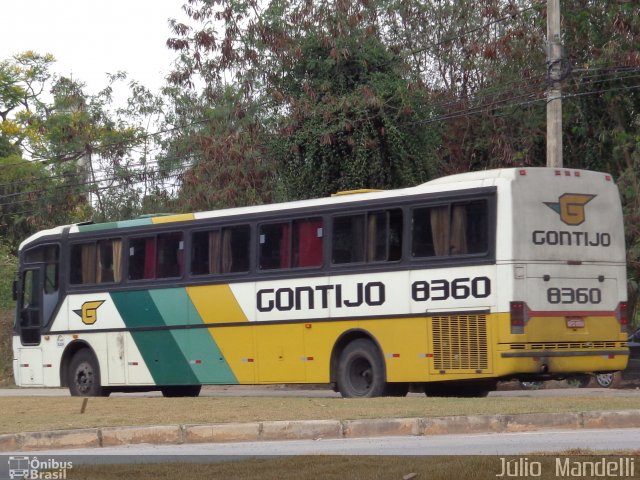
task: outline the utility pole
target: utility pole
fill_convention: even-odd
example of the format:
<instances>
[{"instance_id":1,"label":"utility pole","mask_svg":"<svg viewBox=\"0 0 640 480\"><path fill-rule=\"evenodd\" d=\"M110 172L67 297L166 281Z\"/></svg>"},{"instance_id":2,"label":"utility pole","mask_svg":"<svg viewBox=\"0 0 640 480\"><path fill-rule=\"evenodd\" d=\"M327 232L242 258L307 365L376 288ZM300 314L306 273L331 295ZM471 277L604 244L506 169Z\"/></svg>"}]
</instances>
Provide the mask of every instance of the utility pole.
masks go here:
<instances>
[{"instance_id":1,"label":"utility pole","mask_svg":"<svg viewBox=\"0 0 640 480\"><path fill-rule=\"evenodd\" d=\"M562 146L562 100L561 83L563 72L562 49L560 29L560 9L559 0L547 0L547 66L548 70L547 107L547 156L546 163L547 167L563 167Z\"/></svg>"}]
</instances>

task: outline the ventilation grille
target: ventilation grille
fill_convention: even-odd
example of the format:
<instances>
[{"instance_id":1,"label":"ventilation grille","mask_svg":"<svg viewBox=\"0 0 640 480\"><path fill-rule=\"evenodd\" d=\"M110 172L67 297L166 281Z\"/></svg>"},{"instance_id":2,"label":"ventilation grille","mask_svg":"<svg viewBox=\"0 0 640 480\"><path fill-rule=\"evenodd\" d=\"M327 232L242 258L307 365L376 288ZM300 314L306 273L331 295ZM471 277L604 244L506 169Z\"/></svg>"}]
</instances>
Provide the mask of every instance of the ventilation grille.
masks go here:
<instances>
[{"instance_id":1,"label":"ventilation grille","mask_svg":"<svg viewBox=\"0 0 640 480\"><path fill-rule=\"evenodd\" d=\"M578 349L591 349L614 348L618 347L622 348L626 347L626 342L605 342L599 341L589 342L583 341L585 342L555 342L520 344L511 344L511 350L555 350Z\"/></svg>"},{"instance_id":2,"label":"ventilation grille","mask_svg":"<svg viewBox=\"0 0 640 480\"><path fill-rule=\"evenodd\" d=\"M453 371L468 371L475 372L488 369L488 355L486 315L459 315L458 316L432 317L433 335L434 368L438 370Z\"/></svg>"}]
</instances>

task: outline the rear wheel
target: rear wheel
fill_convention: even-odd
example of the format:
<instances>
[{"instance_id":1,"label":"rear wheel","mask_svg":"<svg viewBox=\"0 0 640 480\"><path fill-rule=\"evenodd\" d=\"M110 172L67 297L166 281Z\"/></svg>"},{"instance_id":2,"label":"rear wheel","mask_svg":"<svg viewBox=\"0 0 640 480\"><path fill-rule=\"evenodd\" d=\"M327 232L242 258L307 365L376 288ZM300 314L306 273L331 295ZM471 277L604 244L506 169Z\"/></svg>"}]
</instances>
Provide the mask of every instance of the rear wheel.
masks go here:
<instances>
[{"instance_id":1,"label":"rear wheel","mask_svg":"<svg viewBox=\"0 0 640 480\"><path fill-rule=\"evenodd\" d=\"M201 389L201 385L187 385L185 386L170 386L162 387L161 391L164 397L195 397L199 396Z\"/></svg>"},{"instance_id":2,"label":"rear wheel","mask_svg":"<svg viewBox=\"0 0 640 480\"><path fill-rule=\"evenodd\" d=\"M68 379L69 390L72 396L99 396L108 395L108 390L102 388L100 384L100 373L99 366L94 354L89 349L82 349L75 354L69 366Z\"/></svg>"},{"instance_id":3,"label":"rear wheel","mask_svg":"<svg viewBox=\"0 0 640 480\"><path fill-rule=\"evenodd\" d=\"M386 385L384 361L378 349L369 339L357 339L348 344L340 356L336 375L338 388L342 396L347 398L356 397L377 397L384 394Z\"/></svg>"},{"instance_id":4,"label":"rear wheel","mask_svg":"<svg viewBox=\"0 0 640 480\"><path fill-rule=\"evenodd\" d=\"M620 385L621 381L621 372L617 372L601 373L595 374L595 379L598 386L602 388L616 388Z\"/></svg>"}]
</instances>

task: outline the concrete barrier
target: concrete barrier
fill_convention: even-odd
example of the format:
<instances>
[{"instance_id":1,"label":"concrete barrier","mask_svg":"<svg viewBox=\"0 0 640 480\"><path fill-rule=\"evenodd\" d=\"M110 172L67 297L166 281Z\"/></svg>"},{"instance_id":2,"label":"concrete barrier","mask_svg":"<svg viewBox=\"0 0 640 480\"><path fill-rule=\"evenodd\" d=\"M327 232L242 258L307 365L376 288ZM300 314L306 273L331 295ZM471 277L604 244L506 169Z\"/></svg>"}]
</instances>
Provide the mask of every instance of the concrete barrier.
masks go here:
<instances>
[{"instance_id":1,"label":"concrete barrier","mask_svg":"<svg viewBox=\"0 0 640 480\"><path fill-rule=\"evenodd\" d=\"M184 433L184 443L211 443L251 441L256 441L259 439L261 424L257 423L242 423L220 424L198 425L185 425L183 429Z\"/></svg>"},{"instance_id":2,"label":"concrete barrier","mask_svg":"<svg viewBox=\"0 0 640 480\"><path fill-rule=\"evenodd\" d=\"M346 438L351 438L377 436L389 436L420 435L420 429L421 419L417 418L405 418L403 419L391 418L389 419L373 419L351 420L346 420L342 422L343 428L343 436Z\"/></svg>"},{"instance_id":3,"label":"concrete barrier","mask_svg":"<svg viewBox=\"0 0 640 480\"><path fill-rule=\"evenodd\" d=\"M63 431L31 432L0 435L0 452L13 452L52 449L92 448L144 443L153 444L203 443L283 440L315 440L325 438L345 438L412 435L416 436L450 434L514 432L550 429L581 429L640 428L640 410L564 413L540 413L509 415L493 415L345 420L275 421L220 424L112 427Z\"/></svg>"},{"instance_id":4,"label":"concrete barrier","mask_svg":"<svg viewBox=\"0 0 640 480\"><path fill-rule=\"evenodd\" d=\"M340 422L336 420L311 420L309 421L270 421L262 422L262 428L260 434L260 440L317 440L323 438L342 438L342 427Z\"/></svg>"},{"instance_id":5,"label":"concrete barrier","mask_svg":"<svg viewBox=\"0 0 640 480\"><path fill-rule=\"evenodd\" d=\"M183 443L183 434L182 427L177 424L172 426L151 426L129 427L110 427L100 429L101 435L101 445L102 447L144 443L155 444L178 444Z\"/></svg>"}]
</instances>

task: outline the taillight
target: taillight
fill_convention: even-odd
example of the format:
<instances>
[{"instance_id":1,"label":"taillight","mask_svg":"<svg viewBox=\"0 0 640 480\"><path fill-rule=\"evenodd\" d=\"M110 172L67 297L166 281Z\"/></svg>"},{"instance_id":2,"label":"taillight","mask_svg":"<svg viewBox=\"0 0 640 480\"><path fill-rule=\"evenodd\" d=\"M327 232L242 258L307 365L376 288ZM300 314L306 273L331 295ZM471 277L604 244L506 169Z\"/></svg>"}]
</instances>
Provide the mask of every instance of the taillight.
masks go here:
<instances>
[{"instance_id":1,"label":"taillight","mask_svg":"<svg viewBox=\"0 0 640 480\"><path fill-rule=\"evenodd\" d=\"M629 322L628 315L628 302L619 302L619 303L616 309L616 318L621 328L621 332L626 333Z\"/></svg>"},{"instance_id":2,"label":"taillight","mask_svg":"<svg viewBox=\"0 0 640 480\"><path fill-rule=\"evenodd\" d=\"M511 301L510 304L510 316L511 334L524 334L524 327L528 320L528 308L525 302L519 301Z\"/></svg>"}]
</instances>

